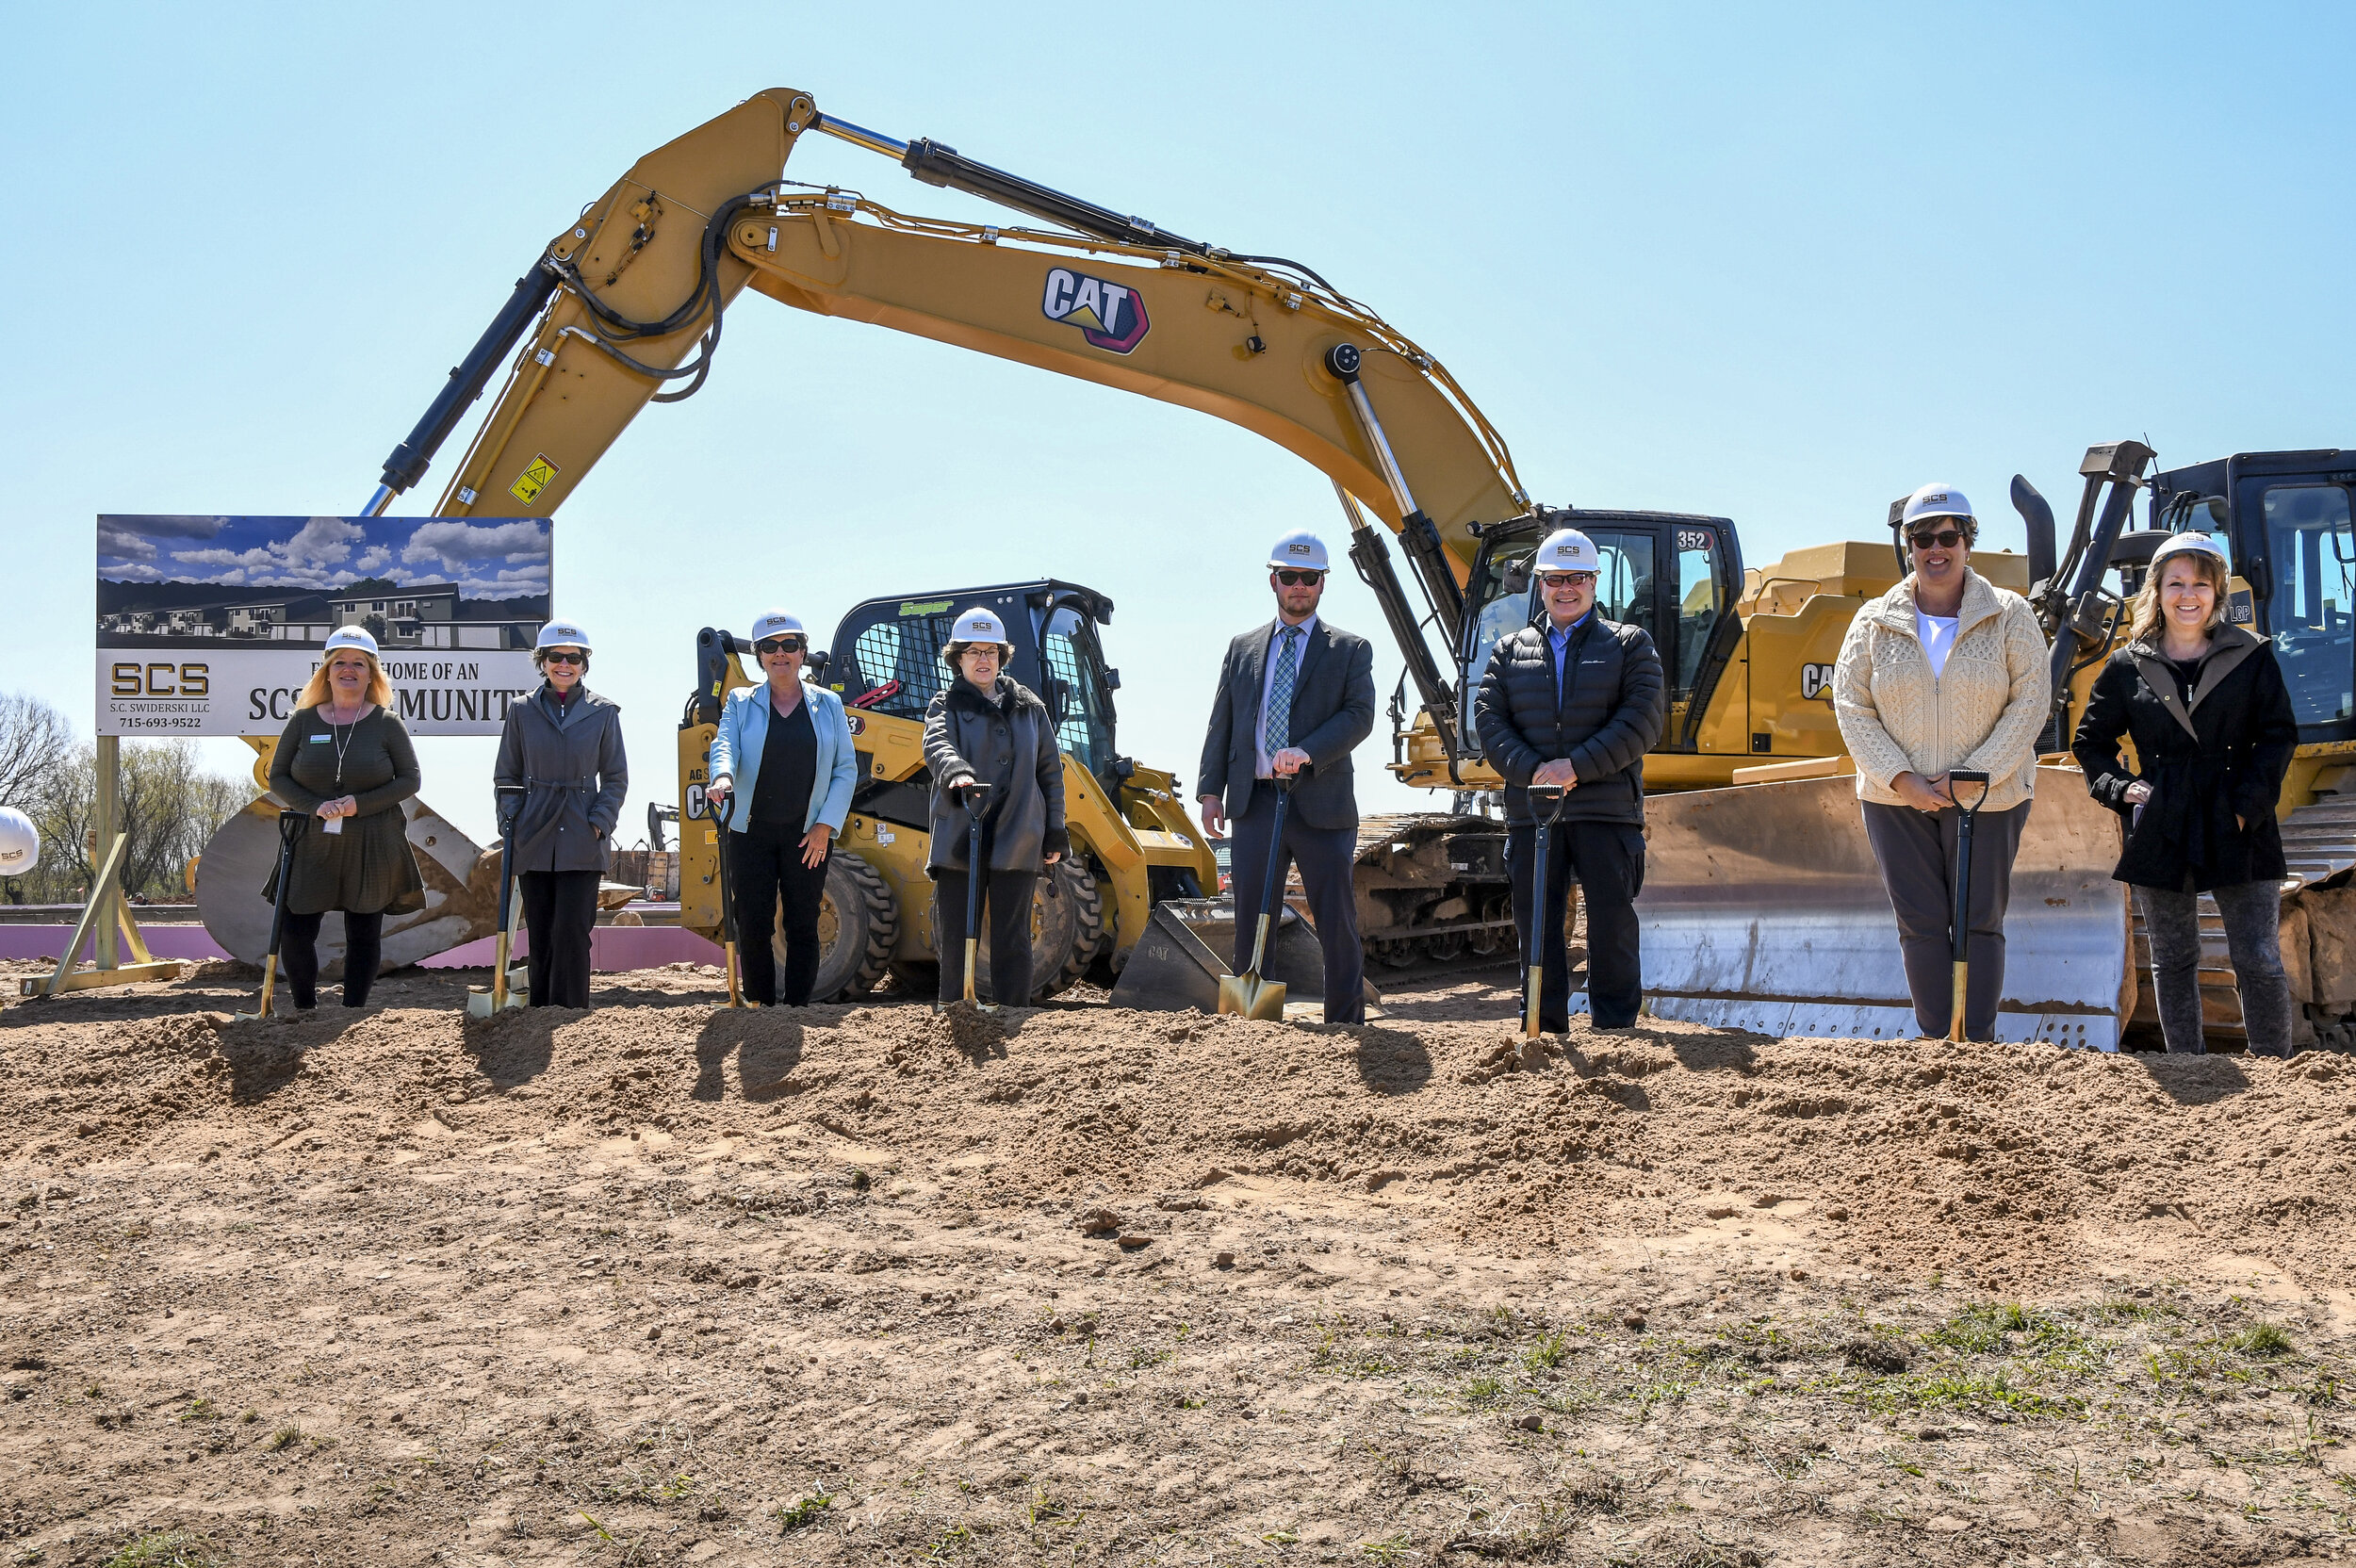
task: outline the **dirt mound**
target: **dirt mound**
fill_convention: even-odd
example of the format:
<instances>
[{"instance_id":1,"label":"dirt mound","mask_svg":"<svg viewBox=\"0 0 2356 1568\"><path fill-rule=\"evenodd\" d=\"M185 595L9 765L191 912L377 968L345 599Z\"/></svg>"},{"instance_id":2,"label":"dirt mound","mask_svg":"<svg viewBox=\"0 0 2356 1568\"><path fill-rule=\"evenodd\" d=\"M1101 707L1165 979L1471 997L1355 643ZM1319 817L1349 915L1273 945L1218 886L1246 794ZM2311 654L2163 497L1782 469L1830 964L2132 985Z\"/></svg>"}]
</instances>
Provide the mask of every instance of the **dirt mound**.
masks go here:
<instances>
[{"instance_id":1,"label":"dirt mound","mask_svg":"<svg viewBox=\"0 0 2356 1568\"><path fill-rule=\"evenodd\" d=\"M11 1090L0 1207L0 1478L9 1531L71 1561L102 1520L100 1560L145 1533L188 1530L249 1555L420 1562L446 1546L567 1560L606 1544L716 1561L941 1560L1249 1560L1316 1544L1380 1560L1945 1561L2070 1551L2118 1560L2285 1560L2343 1544L2345 1336L2356 1326L2356 1062L2097 1056L2041 1047L1764 1039L1666 1022L1524 1046L1508 994L1471 983L1394 998L1389 1020L1357 1030L1083 1007L989 1013L920 1004L728 1010L712 974L678 968L600 979L597 1009L464 1017L464 977L390 977L372 1009L233 1023L251 994L216 981L8 1007L0 1045ZM2139 1491L2188 1444L2246 1478L2142 1508Z\"/></svg>"}]
</instances>

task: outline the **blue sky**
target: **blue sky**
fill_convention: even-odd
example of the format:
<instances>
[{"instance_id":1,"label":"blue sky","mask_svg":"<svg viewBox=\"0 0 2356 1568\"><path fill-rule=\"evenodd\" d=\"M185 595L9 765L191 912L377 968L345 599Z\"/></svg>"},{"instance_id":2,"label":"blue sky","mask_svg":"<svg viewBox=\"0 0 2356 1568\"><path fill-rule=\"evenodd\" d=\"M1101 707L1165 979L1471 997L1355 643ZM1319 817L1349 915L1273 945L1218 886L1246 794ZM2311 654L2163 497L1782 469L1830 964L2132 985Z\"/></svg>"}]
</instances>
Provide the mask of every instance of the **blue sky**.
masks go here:
<instances>
[{"instance_id":1,"label":"blue sky","mask_svg":"<svg viewBox=\"0 0 2356 1568\"><path fill-rule=\"evenodd\" d=\"M357 510L382 464L548 237L642 153L764 86L810 90L823 109L904 138L921 136L1201 239L1303 259L1440 355L1506 436L1532 495L1551 503L1711 512L1735 518L1753 564L1816 540L1876 537L1890 498L1939 479L1977 498L1995 545L2019 545L2004 485L2023 470L2067 513L2086 446L2135 434L2174 465L2247 449L2356 445L2348 387L2352 10L2335 6L1312 7L1215 10L1000 7L759 8L684 13L640 6L129 7L42 7L11 19L11 88L0 105L15 221L0 267L19 324L5 404L16 593L0 634L0 687L42 694L88 727L93 519L98 513L323 514ZM1126 752L1193 777L1219 645L1268 613L1261 551L1290 527L1342 532L1327 482L1276 448L1201 416L855 324L807 318L746 295L705 392L643 415L558 516L556 606L597 639L592 683L625 705L639 805L676 799L673 737L698 629L785 603L825 632L859 599L1054 572L1111 595ZM984 213L846 145L811 139L792 170L917 212ZM428 800L487 833L491 740L424 742ZM1338 581L1328 613L1371 635L1382 623L1361 585ZM1361 798L1392 808L1428 800L1382 781ZM463 431L410 507L429 506Z\"/></svg>"}]
</instances>

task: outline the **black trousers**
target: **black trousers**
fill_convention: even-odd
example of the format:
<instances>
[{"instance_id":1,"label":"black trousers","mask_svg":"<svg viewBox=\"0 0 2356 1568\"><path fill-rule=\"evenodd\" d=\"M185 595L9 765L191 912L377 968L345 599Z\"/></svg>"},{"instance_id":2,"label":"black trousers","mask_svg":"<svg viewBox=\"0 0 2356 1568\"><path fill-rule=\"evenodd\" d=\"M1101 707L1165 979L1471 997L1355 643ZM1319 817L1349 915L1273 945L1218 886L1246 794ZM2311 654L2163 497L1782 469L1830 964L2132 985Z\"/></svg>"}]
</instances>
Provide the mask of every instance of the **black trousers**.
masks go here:
<instances>
[{"instance_id":1,"label":"black trousers","mask_svg":"<svg viewBox=\"0 0 2356 1568\"><path fill-rule=\"evenodd\" d=\"M1869 801L1860 803L1868 838L1895 913L1905 970L1920 1032L1927 1038L1948 1034L1953 1009L1952 928L1961 810L1952 807L1933 813ZM2009 900L2011 873L2032 802L2008 809L1975 813L1968 913L1971 931L1965 1035L1971 1040L1993 1040L2004 984L2006 953L2004 923Z\"/></svg>"},{"instance_id":2,"label":"black trousers","mask_svg":"<svg viewBox=\"0 0 2356 1568\"><path fill-rule=\"evenodd\" d=\"M586 1010L590 1004L591 952L600 873L595 871L525 872L519 877L529 942L528 966L530 1004L535 1007L551 1005Z\"/></svg>"},{"instance_id":3,"label":"black trousers","mask_svg":"<svg viewBox=\"0 0 2356 1568\"><path fill-rule=\"evenodd\" d=\"M344 918L346 942L341 1003L348 1007L364 1006L380 966L383 912L361 914L345 911ZM326 912L304 914L286 912L280 958L297 1007L307 1009L316 1005L319 965L316 943Z\"/></svg>"},{"instance_id":4,"label":"black trousers","mask_svg":"<svg viewBox=\"0 0 2356 1568\"><path fill-rule=\"evenodd\" d=\"M1002 1005L1029 1006L1033 1001L1034 976L1031 921L1038 873L991 870L985 876L982 903L989 923L990 975L987 999ZM939 939L939 1002L960 1001L964 992L964 945L967 936L968 874L943 868L936 873L936 929ZM977 976L977 997L984 992Z\"/></svg>"},{"instance_id":5,"label":"black trousers","mask_svg":"<svg viewBox=\"0 0 2356 1568\"><path fill-rule=\"evenodd\" d=\"M1322 950L1325 1022L1365 1023L1364 954L1357 927L1352 873L1357 835L1354 827L1326 829L1310 826L1288 809L1276 868L1276 887L1279 899L1293 863L1300 866L1312 923ZM1235 908L1237 950L1235 972L1241 974L1249 965L1264 902L1277 799L1275 789L1254 788L1247 812L1232 821L1230 883Z\"/></svg>"},{"instance_id":6,"label":"black trousers","mask_svg":"<svg viewBox=\"0 0 2356 1568\"><path fill-rule=\"evenodd\" d=\"M786 825L753 823L744 831L729 833L730 872L744 991L747 1000L764 1005L806 1006L810 1001L822 956L819 922L826 874L826 858L814 869L802 864L802 831ZM777 970L773 935L778 929L780 910L787 954L781 988Z\"/></svg>"},{"instance_id":7,"label":"black trousers","mask_svg":"<svg viewBox=\"0 0 2356 1568\"><path fill-rule=\"evenodd\" d=\"M1540 953L1540 1027L1557 1031L1568 1026L1569 985L1566 917L1568 885L1575 874L1585 908L1589 1007L1595 1025L1618 1029L1634 1023L1643 1003L1639 920L1632 905L1644 883L1644 843L1641 827L1628 823L1560 821L1549 830L1542 907L1545 921L1533 946L1530 903L1538 880L1534 825L1509 827L1507 853L1517 931L1523 947L1525 977L1531 951Z\"/></svg>"}]
</instances>

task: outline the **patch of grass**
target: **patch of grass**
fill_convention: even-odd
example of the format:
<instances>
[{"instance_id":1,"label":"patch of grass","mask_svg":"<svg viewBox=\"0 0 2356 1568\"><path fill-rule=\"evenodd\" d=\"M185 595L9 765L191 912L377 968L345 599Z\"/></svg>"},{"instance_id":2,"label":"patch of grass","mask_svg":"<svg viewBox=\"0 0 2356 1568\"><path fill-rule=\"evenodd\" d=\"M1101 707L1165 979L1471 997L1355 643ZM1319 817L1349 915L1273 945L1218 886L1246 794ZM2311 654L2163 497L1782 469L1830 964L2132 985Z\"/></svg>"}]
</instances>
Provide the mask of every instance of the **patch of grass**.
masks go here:
<instances>
[{"instance_id":1,"label":"patch of grass","mask_svg":"<svg viewBox=\"0 0 2356 1568\"><path fill-rule=\"evenodd\" d=\"M1989 1375L1952 1372L1935 1374L1914 1381L1904 1393L1906 1402L1918 1407L1981 1408L1997 1406L2021 1416L2072 1416L2084 1413L2084 1400L2071 1396L2057 1398L2014 1385L2008 1369L2001 1368Z\"/></svg>"},{"instance_id":2,"label":"patch of grass","mask_svg":"<svg viewBox=\"0 0 2356 1568\"><path fill-rule=\"evenodd\" d=\"M172 1530L145 1535L121 1548L106 1563L105 1568L215 1568L226 1560L209 1541L187 1531Z\"/></svg>"},{"instance_id":3,"label":"patch of grass","mask_svg":"<svg viewBox=\"0 0 2356 1568\"><path fill-rule=\"evenodd\" d=\"M1028 1523L1035 1529L1044 1525L1073 1525L1079 1521L1079 1511L1059 1499L1044 1485L1036 1486L1028 1507Z\"/></svg>"},{"instance_id":4,"label":"patch of grass","mask_svg":"<svg viewBox=\"0 0 2356 1568\"><path fill-rule=\"evenodd\" d=\"M835 1499L822 1491L803 1494L773 1511L783 1531L790 1532L812 1525L823 1517Z\"/></svg>"},{"instance_id":5,"label":"patch of grass","mask_svg":"<svg viewBox=\"0 0 2356 1568\"><path fill-rule=\"evenodd\" d=\"M1558 1331L1543 1336L1525 1352L1523 1359L1525 1365L1532 1369L1551 1369L1559 1365L1570 1349L1568 1337Z\"/></svg>"},{"instance_id":6,"label":"patch of grass","mask_svg":"<svg viewBox=\"0 0 2356 1568\"><path fill-rule=\"evenodd\" d=\"M240 1413L237 1418L239 1424L252 1425L259 1421L258 1410L252 1408L247 1408Z\"/></svg>"},{"instance_id":7,"label":"patch of grass","mask_svg":"<svg viewBox=\"0 0 2356 1568\"><path fill-rule=\"evenodd\" d=\"M176 1419L183 1423L194 1421L206 1421L219 1419L221 1413L206 1396L196 1396L177 1414Z\"/></svg>"},{"instance_id":8,"label":"patch of grass","mask_svg":"<svg viewBox=\"0 0 2356 1568\"><path fill-rule=\"evenodd\" d=\"M1465 1386L1464 1393L1468 1403L1476 1408L1489 1406L1503 1402L1507 1396L1507 1390L1498 1379L1491 1377L1474 1380Z\"/></svg>"},{"instance_id":9,"label":"patch of grass","mask_svg":"<svg viewBox=\"0 0 2356 1568\"><path fill-rule=\"evenodd\" d=\"M303 1435L298 1427L287 1425L277 1429L263 1443L265 1452L278 1452L302 1440Z\"/></svg>"},{"instance_id":10,"label":"patch of grass","mask_svg":"<svg viewBox=\"0 0 2356 1568\"><path fill-rule=\"evenodd\" d=\"M2290 1352L2295 1348L2288 1333L2280 1324L2260 1320L2227 1339L2226 1343L2233 1349L2245 1355L2258 1357L2273 1357Z\"/></svg>"},{"instance_id":11,"label":"patch of grass","mask_svg":"<svg viewBox=\"0 0 2356 1568\"><path fill-rule=\"evenodd\" d=\"M1361 1546L1362 1554L1378 1562L1388 1564L1404 1560L1412 1555L1412 1540L1404 1531L1381 1540L1364 1543Z\"/></svg>"}]
</instances>

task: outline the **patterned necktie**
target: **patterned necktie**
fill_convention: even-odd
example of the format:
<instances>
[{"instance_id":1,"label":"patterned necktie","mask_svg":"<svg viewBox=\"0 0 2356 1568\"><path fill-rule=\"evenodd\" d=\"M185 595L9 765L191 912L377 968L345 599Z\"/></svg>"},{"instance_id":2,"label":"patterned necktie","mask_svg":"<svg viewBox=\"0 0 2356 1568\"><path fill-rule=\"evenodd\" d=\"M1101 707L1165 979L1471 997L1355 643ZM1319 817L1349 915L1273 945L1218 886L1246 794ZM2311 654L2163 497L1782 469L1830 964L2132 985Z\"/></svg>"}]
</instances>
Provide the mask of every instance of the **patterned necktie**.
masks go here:
<instances>
[{"instance_id":1,"label":"patterned necktie","mask_svg":"<svg viewBox=\"0 0 2356 1568\"><path fill-rule=\"evenodd\" d=\"M1301 634L1299 628L1285 627L1277 634L1280 645L1268 697L1264 727L1265 748L1270 758L1290 744L1290 711L1297 668L1297 647Z\"/></svg>"}]
</instances>

